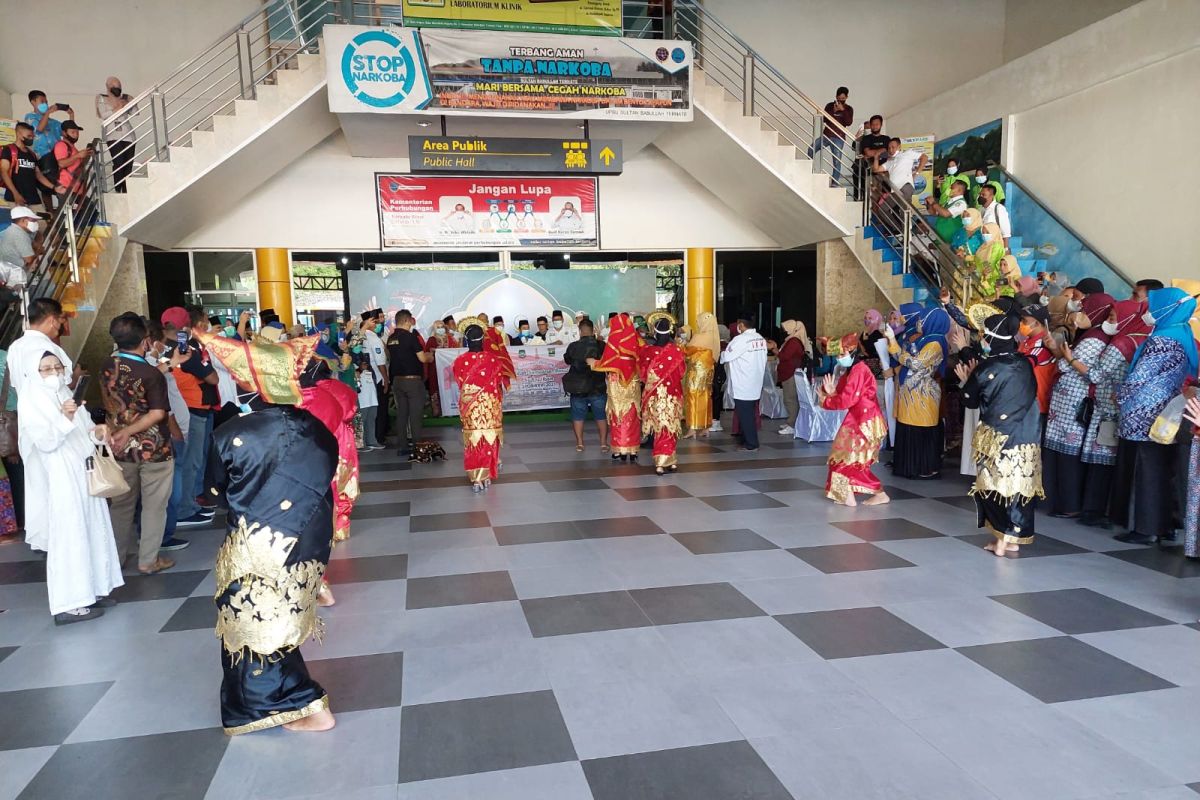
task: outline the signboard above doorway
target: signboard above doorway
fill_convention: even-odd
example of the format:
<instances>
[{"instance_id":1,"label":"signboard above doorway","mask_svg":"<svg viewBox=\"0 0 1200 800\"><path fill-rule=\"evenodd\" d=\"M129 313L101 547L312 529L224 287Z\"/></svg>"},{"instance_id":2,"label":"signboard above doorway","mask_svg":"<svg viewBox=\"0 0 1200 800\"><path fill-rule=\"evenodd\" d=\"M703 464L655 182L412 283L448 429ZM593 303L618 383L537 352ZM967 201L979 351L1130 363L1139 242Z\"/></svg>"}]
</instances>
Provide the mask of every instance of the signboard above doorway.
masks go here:
<instances>
[{"instance_id":1,"label":"signboard above doorway","mask_svg":"<svg viewBox=\"0 0 1200 800\"><path fill-rule=\"evenodd\" d=\"M608 140L442 136L409 136L410 171L414 173L438 173L575 174L621 174L623 167L621 140Z\"/></svg>"},{"instance_id":2,"label":"signboard above doorway","mask_svg":"<svg viewBox=\"0 0 1200 800\"><path fill-rule=\"evenodd\" d=\"M445 27L463 29L515 30L547 33L622 36L622 0L470 0L400 0L405 25L416 27Z\"/></svg>"}]
</instances>

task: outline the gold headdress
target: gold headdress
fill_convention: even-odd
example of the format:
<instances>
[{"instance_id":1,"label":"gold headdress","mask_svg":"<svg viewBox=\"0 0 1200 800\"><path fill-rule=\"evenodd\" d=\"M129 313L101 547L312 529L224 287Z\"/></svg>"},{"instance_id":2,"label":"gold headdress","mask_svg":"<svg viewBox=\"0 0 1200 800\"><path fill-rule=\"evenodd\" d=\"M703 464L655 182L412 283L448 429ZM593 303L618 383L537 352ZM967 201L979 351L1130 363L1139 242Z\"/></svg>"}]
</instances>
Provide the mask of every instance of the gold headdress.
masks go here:
<instances>
[{"instance_id":1,"label":"gold headdress","mask_svg":"<svg viewBox=\"0 0 1200 800\"><path fill-rule=\"evenodd\" d=\"M457 329L461 337L465 340L466 333L467 329L473 326L479 326L485 333L487 328L487 323L483 322L476 317L468 317L458 322Z\"/></svg>"},{"instance_id":2,"label":"gold headdress","mask_svg":"<svg viewBox=\"0 0 1200 800\"><path fill-rule=\"evenodd\" d=\"M966 311L966 315L972 325L977 331L982 332L985 320L989 317L1003 313L1001 310L988 303L977 303L968 307Z\"/></svg>"},{"instance_id":3,"label":"gold headdress","mask_svg":"<svg viewBox=\"0 0 1200 800\"><path fill-rule=\"evenodd\" d=\"M677 326L677 321L672 314L665 310L657 310L648 315L645 322L652 332L656 329L656 322L663 319L667 320L673 331Z\"/></svg>"}]
</instances>

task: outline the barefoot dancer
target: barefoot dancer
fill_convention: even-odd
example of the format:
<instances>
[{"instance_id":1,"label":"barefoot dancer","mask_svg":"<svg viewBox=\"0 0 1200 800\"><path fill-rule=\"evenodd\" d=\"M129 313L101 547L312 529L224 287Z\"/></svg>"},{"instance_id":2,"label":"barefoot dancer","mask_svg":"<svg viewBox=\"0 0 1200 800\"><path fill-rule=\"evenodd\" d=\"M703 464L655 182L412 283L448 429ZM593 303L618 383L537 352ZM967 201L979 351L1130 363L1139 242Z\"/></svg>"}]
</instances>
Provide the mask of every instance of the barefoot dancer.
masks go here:
<instances>
[{"instance_id":1,"label":"barefoot dancer","mask_svg":"<svg viewBox=\"0 0 1200 800\"><path fill-rule=\"evenodd\" d=\"M608 418L613 460L636 462L642 434L639 412L640 408L641 388L638 376L638 360L642 345L628 313L621 313L610 320L611 327L601 359L593 365L593 370L607 373L607 391L606 414Z\"/></svg>"},{"instance_id":2,"label":"barefoot dancer","mask_svg":"<svg viewBox=\"0 0 1200 800\"><path fill-rule=\"evenodd\" d=\"M463 322L463 339L468 349L454 360L452 370L459 387L459 412L463 430L464 466L475 491L480 492L487 488L498 474L503 433L502 394L509 386L513 375L508 366L512 361L507 362L490 349L485 347L485 331L473 319Z\"/></svg>"},{"instance_id":3,"label":"barefoot dancer","mask_svg":"<svg viewBox=\"0 0 1200 800\"><path fill-rule=\"evenodd\" d=\"M339 467L339 443L324 423L304 407L315 399L302 393L300 375L316 349L316 336L272 345L221 340L216 354L243 388L257 393L265 408L227 422L213 435L213 494L224 494L229 510L227 535L216 561L217 636L223 641L221 707L224 731L232 736L282 725L291 730L326 731L335 725L325 690L310 677L298 647L322 627L315 610L334 535L335 499L334 479Z\"/></svg>"},{"instance_id":4,"label":"barefoot dancer","mask_svg":"<svg viewBox=\"0 0 1200 800\"><path fill-rule=\"evenodd\" d=\"M827 496L841 505L856 506L855 493L871 495L863 504L872 505L887 503L890 499L871 469L888 434L886 420L878 404L875 379L869 367L862 359L858 334L843 336L838 345L837 365L845 370L836 383L833 375L826 375L818 392L822 408L848 411L834 439L828 461Z\"/></svg>"},{"instance_id":5,"label":"barefoot dancer","mask_svg":"<svg viewBox=\"0 0 1200 800\"><path fill-rule=\"evenodd\" d=\"M981 346L988 355L982 361L959 364L955 371L962 384L962 399L966 408L979 408L980 421L972 441L978 474L970 493L976 500L979 527L986 527L996 539L984 547L1001 556L1033 541L1035 499L1043 497L1039 417L1036 380L1030 361L1017 351L1016 337L1020 320L1013 315L989 316L983 325Z\"/></svg>"}]
</instances>

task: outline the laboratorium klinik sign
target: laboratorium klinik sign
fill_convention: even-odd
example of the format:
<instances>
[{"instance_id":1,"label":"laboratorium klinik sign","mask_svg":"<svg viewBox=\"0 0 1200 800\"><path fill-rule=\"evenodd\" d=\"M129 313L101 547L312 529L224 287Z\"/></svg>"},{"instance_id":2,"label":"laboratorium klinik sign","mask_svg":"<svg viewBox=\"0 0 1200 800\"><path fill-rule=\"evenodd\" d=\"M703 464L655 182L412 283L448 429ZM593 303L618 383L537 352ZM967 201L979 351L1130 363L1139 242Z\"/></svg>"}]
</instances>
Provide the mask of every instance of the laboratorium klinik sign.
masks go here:
<instances>
[{"instance_id":1,"label":"laboratorium klinik sign","mask_svg":"<svg viewBox=\"0 0 1200 800\"><path fill-rule=\"evenodd\" d=\"M414 28L329 25L323 31L328 50L327 77L330 110L336 113L407 113L569 117L574 118L670 121L686 121L692 119L691 92L692 48L688 42L487 31L419 30Z\"/></svg>"}]
</instances>

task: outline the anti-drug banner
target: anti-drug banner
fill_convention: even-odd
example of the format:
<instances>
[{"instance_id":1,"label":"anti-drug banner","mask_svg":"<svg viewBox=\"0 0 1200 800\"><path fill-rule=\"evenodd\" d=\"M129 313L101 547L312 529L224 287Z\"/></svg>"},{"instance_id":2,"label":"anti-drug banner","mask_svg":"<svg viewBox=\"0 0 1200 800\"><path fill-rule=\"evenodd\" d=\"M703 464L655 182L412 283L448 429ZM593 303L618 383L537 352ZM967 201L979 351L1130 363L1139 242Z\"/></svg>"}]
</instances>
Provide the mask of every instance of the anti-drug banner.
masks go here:
<instances>
[{"instance_id":1,"label":"anti-drug banner","mask_svg":"<svg viewBox=\"0 0 1200 800\"><path fill-rule=\"evenodd\" d=\"M550 116L562 118L667 121L692 120L691 85L692 51L690 42L504 32L328 25L322 30L327 48L326 68L330 110L335 113L466 114L500 116Z\"/></svg>"},{"instance_id":2,"label":"anti-drug banner","mask_svg":"<svg viewBox=\"0 0 1200 800\"><path fill-rule=\"evenodd\" d=\"M536 31L548 33L622 36L622 0L559 0L553 3L542 0L402 0L404 24L415 27L448 27L462 29L482 29Z\"/></svg>"},{"instance_id":3,"label":"anti-drug banner","mask_svg":"<svg viewBox=\"0 0 1200 800\"><path fill-rule=\"evenodd\" d=\"M376 174L376 182L382 249L502 249L558 247L595 247L599 245L596 178L487 177L446 177Z\"/></svg>"},{"instance_id":4,"label":"anti-drug banner","mask_svg":"<svg viewBox=\"0 0 1200 800\"><path fill-rule=\"evenodd\" d=\"M569 396L562 390L562 378L569 369L562 358L567 346L541 346L508 347L517 374L503 400L503 410L509 411L564 408L569 406ZM456 357L466 351L462 349L439 348L434 351L442 416L455 416L459 414L459 391L451 368Z\"/></svg>"},{"instance_id":5,"label":"anti-drug banner","mask_svg":"<svg viewBox=\"0 0 1200 800\"><path fill-rule=\"evenodd\" d=\"M925 198L933 196L933 171L935 138L932 134L927 136L901 137L901 150L917 149L926 154L927 158L927 165L925 169L914 174L914 191L911 203L918 209L923 210Z\"/></svg>"}]
</instances>

